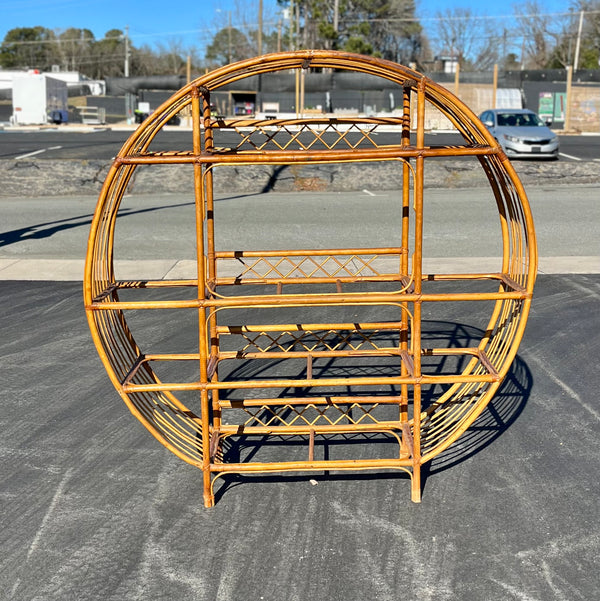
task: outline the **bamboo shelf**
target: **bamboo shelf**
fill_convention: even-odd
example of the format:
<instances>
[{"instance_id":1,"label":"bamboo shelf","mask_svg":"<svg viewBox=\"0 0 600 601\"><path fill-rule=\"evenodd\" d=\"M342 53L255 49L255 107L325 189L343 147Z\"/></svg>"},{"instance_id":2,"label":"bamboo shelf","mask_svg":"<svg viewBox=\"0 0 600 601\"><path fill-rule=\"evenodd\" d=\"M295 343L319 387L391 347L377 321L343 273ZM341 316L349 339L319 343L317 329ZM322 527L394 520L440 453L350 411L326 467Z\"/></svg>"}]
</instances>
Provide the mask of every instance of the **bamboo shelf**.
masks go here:
<instances>
[{"instance_id":1,"label":"bamboo shelf","mask_svg":"<svg viewBox=\"0 0 600 601\"><path fill-rule=\"evenodd\" d=\"M525 192L505 154L474 114L447 90L413 70L382 60L340 52L302 51L266 55L217 69L181 89L140 125L115 158L100 193L88 243L84 283L86 313L96 347L114 385L129 408L155 438L183 460L203 470L205 506L214 505L216 480L229 473L398 470L410 475L412 501L421 501L421 466L450 447L483 411L511 367L524 331L532 296L537 263L534 227ZM264 165L361 164L376 161L392 162L398 170L398 245L361 247L258 250L241 248L221 249L215 229L219 213L215 208L214 183L215 169ZM195 276L180 280L117 280L114 266L115 229L121 203L135 170L141 165L189 164L190 186L195 196ZM474 156L487 176L497 208L502 251L498 271L486 273L424 273L424 173L426 160ZM399 116L271 119L222 119L211 116L211 92L245 78L283 70L336 69L382 77L402 91L402 110ZM192 312L197 343L193 351L169 352L138 346L129 318L131 311L152 311L160 325L164 311ZM443 303L482 303L489 307L489 319L479 338L458 344L456 338L428 331L425 310ZM151 144L164 125L183 109L190 112L193 125L189 150L154 151ZM425 105L432 106L451 121L465 142L456 146L425 145ZM393 144L380 143L376 133L384 128L396 132ZM377 455L381 440L388 452Z\"/></svg>"}]
</instances>

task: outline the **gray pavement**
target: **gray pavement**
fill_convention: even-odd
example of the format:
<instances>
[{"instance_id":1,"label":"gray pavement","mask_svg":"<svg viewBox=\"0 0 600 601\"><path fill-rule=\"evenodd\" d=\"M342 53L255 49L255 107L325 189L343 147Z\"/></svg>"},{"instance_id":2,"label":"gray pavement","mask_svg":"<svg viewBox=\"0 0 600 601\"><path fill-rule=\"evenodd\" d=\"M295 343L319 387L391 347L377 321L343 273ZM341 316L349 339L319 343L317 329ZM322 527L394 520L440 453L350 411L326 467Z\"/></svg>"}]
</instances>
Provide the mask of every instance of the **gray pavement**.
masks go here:
<instances>
[{"instance_id":1,"label":"gray pavement","mask_svg":"<svg viewBox=\"0 0 600 601\"><path fill-rule=\"evenodd\" d=\"M600 346L600 257L598 229L598 186L529 190L540 240L540 273L526 333L510 375L479 421L427 469L421 505L410 503L409 483L403 476L322 474L234 478L220 492L214 509L203 509L201 473L169 453L131 416L110 383L93 346L82 307L81 269L94 198L3 200L0 251L0 372L1 386L0 537L0 597L17 601L104 601L174 599L181 601L288 600L292 601L439 600L589 601L597 598L600 506L600 419L598 353ZM372 223L383 243L395 234L388 226L389 194L363 194L322 197L291 194L275 198L220 199L217 208L230 226L219 233L223 246L249 244L258 233L275 247L285 242L305 247L307 226L317 238L326 234L318 224L341 218L330 242L370 239L372 234L349 223ZM127 197L118 227L118 269L123 277L186 270L194 254L185 232L193 206L190 198L164 195ZM497 227L485 234L487 197L472 191L439 191L430 197L430 256L437 266L444 261L472 270L470 260L494 256ZM174 322L164 325L171 337L185 336L184 325ZM451 324L461 319L450 303L440 317ZM341 201L345 211L325 211ZM264 215L276 227L264 231ZM273 199L284 213L272 213Z\"/></svg>"},{"instance_id":2,"label":"gray pavement","mask_svg":"<svg viewBox=\"0 0 600 601\"><path fill-rule=\"evenodd\" d=\"M325 247L398 245L397 193L393 191L373 192L366 189L358 192L306 192L254 194L232 197L221 195L216 204L218 248L232 250L266 245L270 248L305 248L314 244ZM0 280L81 280L87 237L97 197L5 198L0 201ZM124 199L117 227L116 246L116 268L118 277L125 279L140 277L186 277L194 272L193 196L179 194L130 195ZM496 207L489 189L426 189L425 269L464 272L498 268L499 228ZM600 185L560 186L549 184L528 189L537 231L541 273L600 273Z\"/></svg>"},{"instance_id":3,"label":"gray pavement","mask_svg":"<svg viewBox=\"0 0 600 601\"><path fill-rule=\"evenodd\" d=\"M597 598L600 504L600 413L597 357L600 346L600 275L543 275L539 278L527 331L510 376L477 425L428 469L421 505L409 502L409 482L401 476L299 475L284 478L256 476L230 481L213 509L203 509L200 471L179 460L155 441L128 412L111 385L94 350L83 311L79 282L2 282L1 288L0 353L2 357L1 475L0 582L1 598L17 601L105 601L175 599L179 601L286 600L294 601L435 600L589 601ZM168 323L174 337L182 325Z\"/></svg>"}]
</instances>

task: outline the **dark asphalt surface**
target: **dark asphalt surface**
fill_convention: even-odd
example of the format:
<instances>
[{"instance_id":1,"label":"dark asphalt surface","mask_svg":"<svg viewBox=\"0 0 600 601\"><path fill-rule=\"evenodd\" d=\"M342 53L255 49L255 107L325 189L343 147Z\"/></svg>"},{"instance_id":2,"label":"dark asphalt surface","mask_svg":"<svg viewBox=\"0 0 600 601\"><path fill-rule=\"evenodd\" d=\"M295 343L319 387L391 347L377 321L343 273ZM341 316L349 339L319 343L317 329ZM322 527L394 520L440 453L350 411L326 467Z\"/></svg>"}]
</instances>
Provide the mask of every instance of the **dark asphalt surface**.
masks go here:
<instances>
[{"instance_id":1,"label":"dark asphalt surface","mask_svg":"<svg viewBox=\"0 0 600 601\"><path fill-rule=\"evenodd\" d=\"M84 159L92 160L96 159L109 160L113 158L133 131L133 128L126 129L94 128L89 127L83 132L61 127L54 129L26 130L22 131L10 130L0 130L0 159L12 159L33 153L38 160L51 159L55 160ZM600 135L587 136L575 135L560 135L560 150L563 155L562 160L600 160ZM161 131L153 144L154 150L167 150L191 148L191 132L184 129L171 128ZM457 134L435 133L426 135L426 144L458 144L463 139ZM223 144L230 138L232 144L240 143L238 134L222 134ZM377 134L380 141L395 135L382 132Z\"/></svg>"},{"instance_id":2,"label":"dark asphalt surface","mask_svg":"<svg viewBox=\"0 0 600 601\"><path fill-rule=\"evenodd\" d=\"M169 453L130 415L109 381L94 350L83 312L80 282L2 282L0 331L2 418L0 597L20 601L77 600L288 600L292 601L445 600L591 601L599 596L598 555L600 548L600 418L598 357L600 349L600 275L540 276L526 334L509 378L477 424L444 456L429 467L421 506L409 502L409 482L401 476L335 476L251 477L230 481L214 509L203 509L201 473Z\"/></svg>"}]
</instances>

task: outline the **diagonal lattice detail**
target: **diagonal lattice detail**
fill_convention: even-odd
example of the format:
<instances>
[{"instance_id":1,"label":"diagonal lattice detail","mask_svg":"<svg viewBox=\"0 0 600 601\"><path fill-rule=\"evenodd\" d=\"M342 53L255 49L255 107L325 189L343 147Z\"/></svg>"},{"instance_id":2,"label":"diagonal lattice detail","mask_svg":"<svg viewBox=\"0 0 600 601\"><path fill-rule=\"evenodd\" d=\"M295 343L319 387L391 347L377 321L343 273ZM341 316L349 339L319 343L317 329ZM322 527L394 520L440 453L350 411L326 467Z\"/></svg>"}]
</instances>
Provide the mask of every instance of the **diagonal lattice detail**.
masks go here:
<instances>
[{"instance_id":1,"label":"diagonal lattice detail","mask_svg":"<svg viewBox=\"0 0 600 601\"><path fill-rule=\"evenodd\" d=\"M286 427L302 425L309 426L350 424L355 425L367 423L376 424L381 423L374 413L380 405L376 403L367 405L356 403L345 405L335 403L324 405L319 405L310 403L306 405L295 405L291 403L279 406L265 405L258 407L243 407L243 412L248 416L243 424L246 427Z\"/></svg>"},{"instance_id":2,"label":"diagonal lattice detail","mask_svg":"<svg viewBox=\"0 0 600 601\"><path fill-rule=\"evenodd\" d=\"M251 150L262 151L269 149L275 149L283 151L293 148L308 151L320 145L329 151L341 146L352 149L365 146L375 148L381 147L372 136L377 133L380 124L366 123L343 123L329 122L324 125L320 124L307 123L291 125L286 123L272 124L258 124L250 130L243 127L232 126L222 128L238 134L240 138L235 147L237 151ZM327 136L332 136L328 141Z\"/></svg>"},{"instance_id":3,"label":"diagonal lattice detail","mask_svg":"<svg viewBox=\"0 0 600 601\"><path fill-rule=\"evenodd\" d=\"M383 350L376 339L383 331L378 329L366 330L359 329L349 330L327 329L329 330L303 330L299 331L289 330L278 333L264 331L252 333L244 332L239 334L247 343L242 347L241 354L256 351L265 353L274 351L291 352L298 349L309 352L313 352L320 349L331 351L346 349L357 351L367 348L374 350ZM387 341L386 349L393 343L390 341L389 330L385 330L387 335L383 338Z\"/></svg>"},{"instance_id":4,"label":"diagonal lattice detail","mask_svg":"<svg viewBox=\"0 0 600 601\"><path fill-rule=\"evenodd\" d=\"M373 264L379 257L375 255L362 255L354 254L341 257L331 256L263 257L256 258L250 261L246 258L238 257L238 261L243 267L238 277L254 279L284 279L294 277L299 277L308 279L318 277L369 277L386 275Z\"/></svg>"}]
</instances>

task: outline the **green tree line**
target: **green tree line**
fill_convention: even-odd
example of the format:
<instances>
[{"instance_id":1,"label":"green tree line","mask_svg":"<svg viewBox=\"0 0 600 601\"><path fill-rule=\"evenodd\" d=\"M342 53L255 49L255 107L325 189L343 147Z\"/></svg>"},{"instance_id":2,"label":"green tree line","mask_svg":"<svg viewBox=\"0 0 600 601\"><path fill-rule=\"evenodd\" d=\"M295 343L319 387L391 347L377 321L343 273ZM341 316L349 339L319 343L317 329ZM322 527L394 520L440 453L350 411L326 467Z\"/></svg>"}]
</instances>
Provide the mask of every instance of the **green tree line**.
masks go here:
<instances>
[{"instance_id":1,"label":"green tree line","mask_svg":"<svg viewBox=\"0 0 600 601\"><path fill-rule=\"evenodd\" d=\"M69 28L60 32L38 26L29 28L16 28L8 31L0 47L0 67L6 69L38 69L42 71L50 71L55 64L60 70L77 71L92 79L101 79L107 77L124 75L127 61L129 75L173 74L185 74L187 66L187 57L191 56L195 69L201 68L195 48L187 49L174 40L158 45L154 48L147 46L135 47L121 29L112 29L107 31L103 38L97 40L89 29Z\"/></svg>"}]
</instances>

